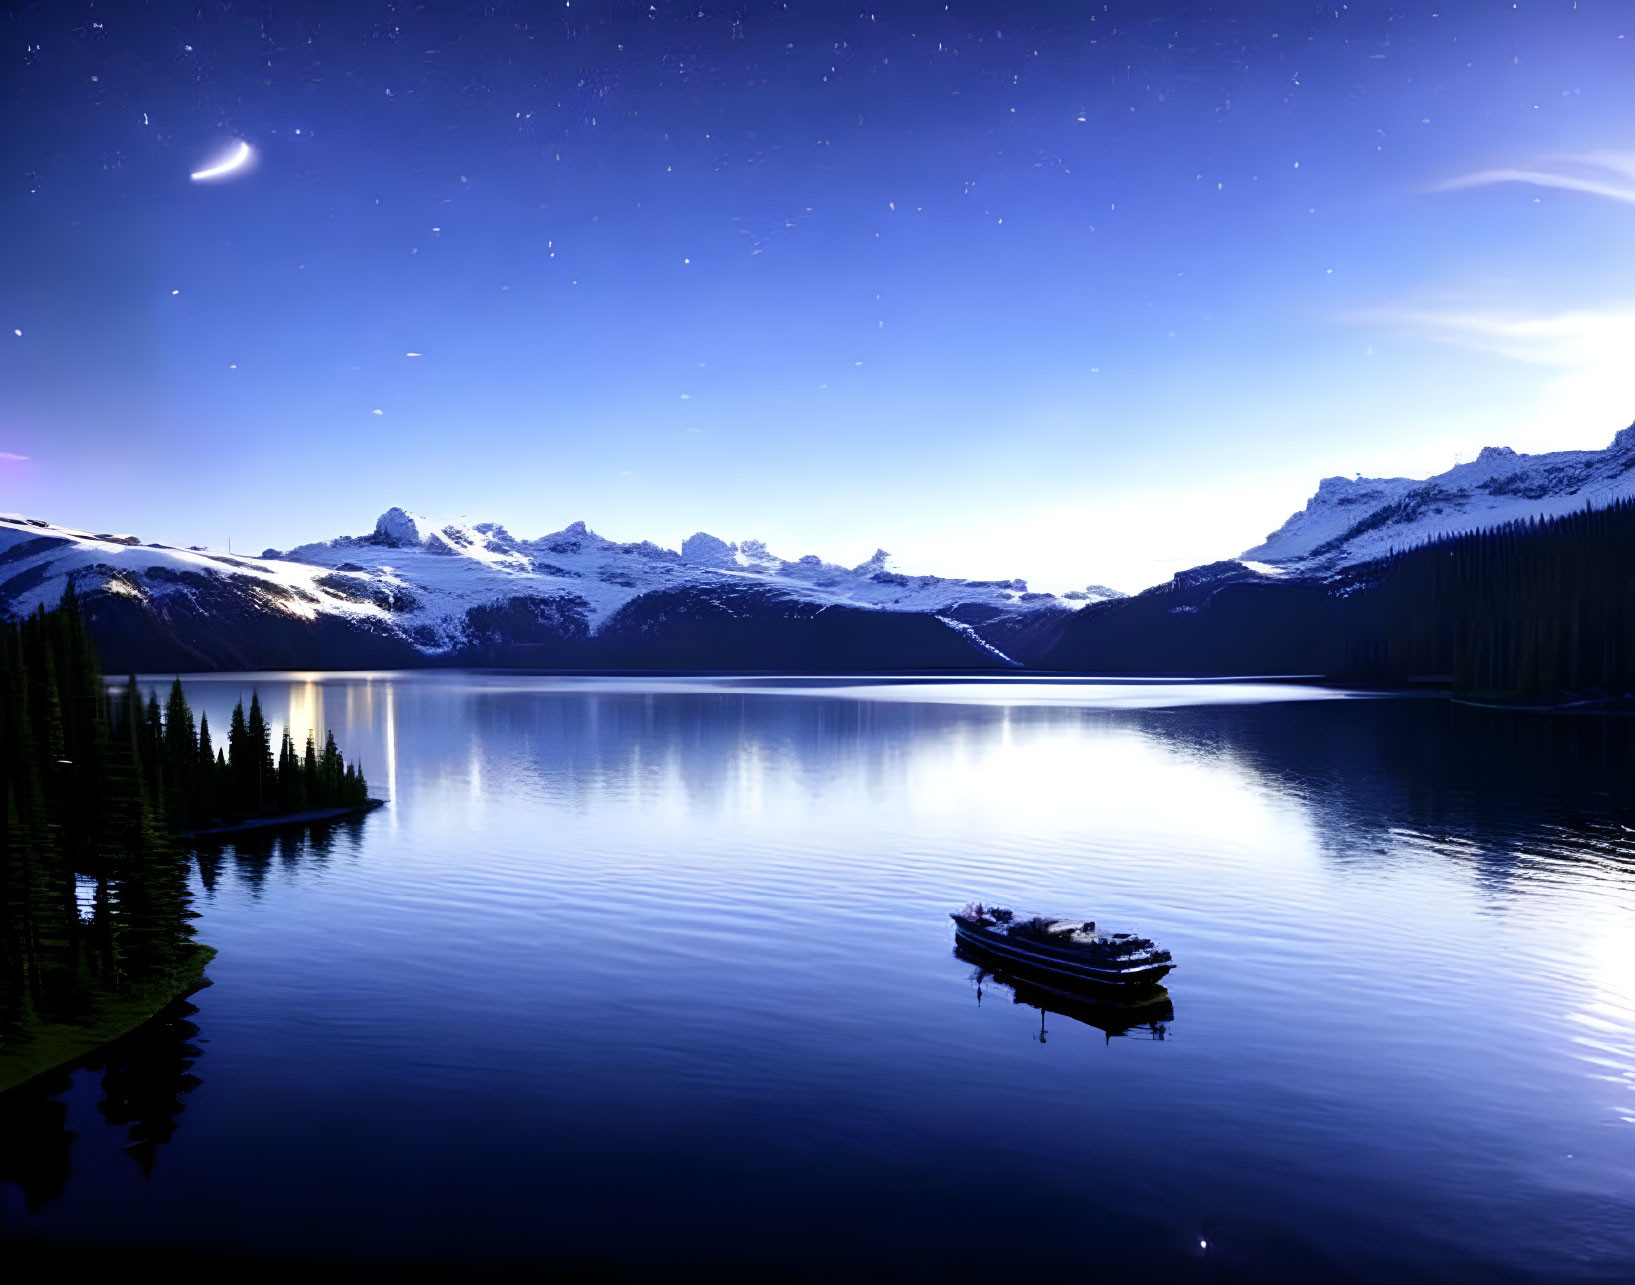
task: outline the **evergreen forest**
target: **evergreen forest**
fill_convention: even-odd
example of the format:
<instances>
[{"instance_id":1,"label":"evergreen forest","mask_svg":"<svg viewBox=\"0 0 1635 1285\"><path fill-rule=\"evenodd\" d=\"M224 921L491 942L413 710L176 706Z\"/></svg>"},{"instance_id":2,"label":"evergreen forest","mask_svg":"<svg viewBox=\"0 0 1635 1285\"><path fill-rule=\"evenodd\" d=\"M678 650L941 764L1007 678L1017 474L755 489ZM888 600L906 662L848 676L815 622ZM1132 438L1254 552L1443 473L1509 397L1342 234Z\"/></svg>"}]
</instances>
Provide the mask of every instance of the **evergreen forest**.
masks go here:
<instances>
[{"instance_id":1,"label":"evergreen forest","mask_svg":"<svg viewBox=\"0 0 1635 1285\"><path fill-rule=\"evenodd\" d=\"M331 734L320 750L310 736L299 750L286 729L274 756L270 728L256 695L235 709L223 745L216 745L207 718L195 718L178 678L162 708L154 695L143 701L135 677L110 692L72 589L58 608L0 625L0 1011L0 1089L37 1063L52 1064L51 1048L75 1050L127 1028L194 984L211 952L194 941L189 886L188 832L286 813L367 806L367 784L359 767L345 762ZM31 1060L17 1050L41 1044Z\"/></svg>"},{"instance_id":2,"label":"evergreen forest","mask_svg":"<svg viewBox=\"0 0 1635 1285\"><path fill-rule=\"evenodd\" d=\"M1361 570L1370 587L1337 599L1328 669L1332 676L1402 680L1417 674L1445 674L1456 694L1529 702L1625 698L1635 691L1635 501L1625 500L1600 509L1587 509L1549 519L1532 518L1436 541L1403 551Z\"/></svg>"},{"instance_id":3,"label":"evergreen forest","mask_svg":"<svg viewBox=\"0 0 1635 1285\"><path fill-rule=\"evenodd\" d=\"M1635 697L1635 500L1543 519L1533 518L1429 541L1324 579L1253 576L1233 562L1218 564L1224 580L1175 581L1134 596L1091 605L1069 619L1040 667L1091 673L1292 674L1320 676L1332 682L1394 686L1422 682L1474 701L1518 705L1627 704Z\"/></svg>"}]
</instances>

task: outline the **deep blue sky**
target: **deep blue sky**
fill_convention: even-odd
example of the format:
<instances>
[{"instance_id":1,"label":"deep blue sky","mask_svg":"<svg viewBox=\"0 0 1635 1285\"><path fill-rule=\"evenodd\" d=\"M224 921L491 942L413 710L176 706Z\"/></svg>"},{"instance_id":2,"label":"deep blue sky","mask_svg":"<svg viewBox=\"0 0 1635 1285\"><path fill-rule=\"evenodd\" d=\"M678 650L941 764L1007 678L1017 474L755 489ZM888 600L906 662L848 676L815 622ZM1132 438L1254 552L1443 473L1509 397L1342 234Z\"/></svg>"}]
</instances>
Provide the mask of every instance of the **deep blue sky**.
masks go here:
<instances>
[{"instance_id":1,"label":"deep blue sky","mask_svg":"<svg viewBox=\"0 0 1635 1285\"><path fill-rule=\"evenodd\" d=\"M1 7L0 509L159 540L254 549L365 529L387 505L497 520L528 536L583 518L610 537L675 542L695 529L854 562L884 544L904 570L1139 587L1256 542L1331 473L1433 473L1491 442L1531 449L1602 445L1635 410L1635 7L1627 3L883 5L559 3L10 4ZM226 182L189 180L244 139L257 163Z\"/></svg>"}]
</instances>

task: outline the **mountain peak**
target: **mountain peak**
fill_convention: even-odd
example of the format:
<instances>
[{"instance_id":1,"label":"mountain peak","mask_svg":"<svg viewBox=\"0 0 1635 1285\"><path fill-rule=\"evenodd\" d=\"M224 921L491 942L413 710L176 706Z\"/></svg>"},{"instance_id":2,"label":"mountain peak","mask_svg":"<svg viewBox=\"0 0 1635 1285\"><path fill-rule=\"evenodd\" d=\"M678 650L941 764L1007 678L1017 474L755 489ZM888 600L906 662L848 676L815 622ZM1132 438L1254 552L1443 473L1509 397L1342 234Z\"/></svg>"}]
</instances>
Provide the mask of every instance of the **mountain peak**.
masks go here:
<instances>
[{"instance_id":1,"label":"mountain peak","mask_svg":"<svg viewBox=\"0 0 1635 1285\"><path fill-rule=\"evenodd\" d=\"M682 543L681 554L683 561L697 565L724 568L736 568L738 564L737 558L738 546L701 530L686 538Z\"/></svg>"},{"instance_id":2,"label":"mountain peak","mask_svg":"<svg viewBox=\"0 0 1635 1285\"><path fill-rule=\"evenodd\" d=\"M368 532L266 553L260 562L209 550L140 545L136 537L96 534L23 519L0 519L0 618L18 616L60 599L67 584L125 611L161 604L160 616L177 621L175 637L215 637L210 663L241 662L245 656L307 657L322 665L396 666L421 660L493 663L496 656L579 660L641 656L695 667L707 653L685 650L674 630L715 629L701 622L734 619L722 639L746 629L765 653L706 651L713 664L788 663L783 637L803 634L794 623L835 611L822 628L841 637L924 633L937 641L930 651L897 652L914 665L936 655L969 665L969 647L990 661L1034 636L1039 611L1065 613L1071 601L1028 592L1024 581L965 580L887 572L884 550L852 569L813 555L787 562L751 538L734 543L697 531L677 551L650 542L611 542L577 521L555 535L519 541L498 524L459 518L441 524L394 506ZM203 656L192 644L178 642L159 668L170 669L172 655ZM809 654L831 654L825 641Z\"/></svg>"},{"instance_id":3,"label":"mountain peak","mask_svg":"<svg viewBox=\"0 0 1635 1285\"><path fill-rule=\"evenodd\" d=\"M1473 459L1427 479L1325 477L1310 500L1262 543L1241 555L1243 559L1323 574L1461 531L1496 526L1516 519L1553 517L1588 507L1602 507L1635 494L1635 427L1621 429L1607 448L1528 455L1503 446L1487 446Z\"/></svg>"},{"instance_id":4,"label":"mountain peak","mask_svg":"<svg viewBox=\"0 0 1635 1285\"><path fill-rule=\"evenodd\" d=\"M426 521L400 507L393 506L378 517L374 530L382 538L382 542L392 547L419 546L423 540L421 526Z\"/></svg>"}]
</instances>

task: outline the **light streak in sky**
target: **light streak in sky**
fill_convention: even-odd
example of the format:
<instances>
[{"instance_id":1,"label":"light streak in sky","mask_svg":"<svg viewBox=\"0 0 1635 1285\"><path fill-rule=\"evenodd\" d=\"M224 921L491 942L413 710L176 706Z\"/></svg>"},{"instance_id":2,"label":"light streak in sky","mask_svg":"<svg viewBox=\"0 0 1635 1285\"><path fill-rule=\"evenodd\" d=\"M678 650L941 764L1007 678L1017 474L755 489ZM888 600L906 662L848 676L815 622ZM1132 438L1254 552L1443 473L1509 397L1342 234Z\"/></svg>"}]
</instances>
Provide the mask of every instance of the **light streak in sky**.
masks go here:
<instances>
[{"instance_id":1,"label":"light streak in sky","mask_svg":"<svg viewBox=\"0 0 1635 1285\"><path fill-rule=\"evenodd\" d=\"M227 158L208 168L190 174L192 181L205 181L222 177L241 169L248 163L254 153L248 143L240 140L235 152Z\"/></svg>"}]
</instances>

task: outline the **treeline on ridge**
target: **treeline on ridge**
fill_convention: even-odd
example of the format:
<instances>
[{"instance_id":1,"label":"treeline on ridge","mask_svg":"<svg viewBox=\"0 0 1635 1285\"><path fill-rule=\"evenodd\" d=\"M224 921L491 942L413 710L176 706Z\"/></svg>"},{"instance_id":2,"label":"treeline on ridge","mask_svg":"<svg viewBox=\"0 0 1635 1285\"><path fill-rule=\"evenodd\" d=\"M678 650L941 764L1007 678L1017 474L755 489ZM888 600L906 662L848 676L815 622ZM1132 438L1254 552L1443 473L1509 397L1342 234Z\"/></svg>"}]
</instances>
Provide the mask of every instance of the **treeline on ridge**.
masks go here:
<instances>
[{"instance_id":1,"label":"treeline on ridge","mask_svg":"<svg viewBox=\"0 0 1635 1285\"><path fill-rule=\"evenodd\" d=\"M1350 570L1326 583L1239 578L1190 587L1177 583L1079 611L1044 658L1043 667L1109 673L1315 674L1340 682L1400 684L1419 678L1446 680L1456 694L1526 702L1626 698L1635 692L1635 499L1547 519L1532 518L1431 541Z\"/></svg>"},{"instance_id":2,"label":"treeline on ridge","mask_svg":"<svg viewBox=\"0 0 1635 1285\"><path fill-rule=\"evenodd\" d=\"M1338 677L1401 680L1418 673L1448 674L1457 693L1535 700L1569 697L1624 697L1635 691L1635 500L1622 500L1601 509L1586 509L1549 519L1531 518L1439 540L1392 555L1364 571L1373 586L1340 601L1332 668Z\"/></svg>"}]
</instances>

